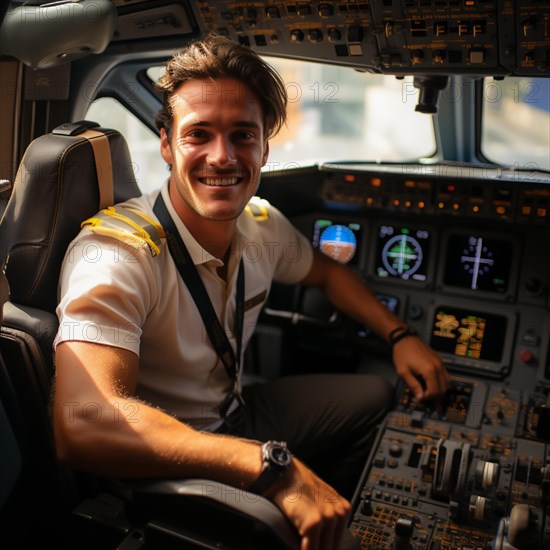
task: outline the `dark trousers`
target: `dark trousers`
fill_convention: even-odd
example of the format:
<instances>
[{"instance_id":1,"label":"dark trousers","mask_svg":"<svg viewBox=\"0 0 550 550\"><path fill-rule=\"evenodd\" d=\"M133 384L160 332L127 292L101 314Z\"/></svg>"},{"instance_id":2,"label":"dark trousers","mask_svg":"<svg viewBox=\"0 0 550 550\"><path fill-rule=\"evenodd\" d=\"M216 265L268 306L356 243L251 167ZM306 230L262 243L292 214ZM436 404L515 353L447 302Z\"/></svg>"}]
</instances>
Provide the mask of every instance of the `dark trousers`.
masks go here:
<instances>
[{"instance_id":1,"label":"dark trousers","mask_svg":"<svg viewBox=\"0 0 550 550\"><path fill-rule=\"evenodd\" d=\"M286 441L291 452L347 499L351 499L371 448L376 426L382 419L393 400L393 388L386 380L378 376L347 374L316 374L312 375L291 376L264 383L244 387L243 394L246 405L232 425L223 427L221 431L237 436L261 441L274 440Z\"/></svg>"}]
</instances>

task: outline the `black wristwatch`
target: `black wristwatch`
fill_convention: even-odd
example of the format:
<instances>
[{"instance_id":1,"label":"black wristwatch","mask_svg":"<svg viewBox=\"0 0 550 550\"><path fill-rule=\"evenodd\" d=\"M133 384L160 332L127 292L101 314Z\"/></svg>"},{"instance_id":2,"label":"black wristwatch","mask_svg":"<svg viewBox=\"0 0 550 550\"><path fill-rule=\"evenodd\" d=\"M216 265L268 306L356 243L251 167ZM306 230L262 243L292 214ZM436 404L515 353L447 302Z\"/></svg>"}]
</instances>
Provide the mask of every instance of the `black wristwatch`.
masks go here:
<instances>
[{"instance_id":1,"label":"black wristwatch","mask_svg":"<svg viewBox=\"0 0 550 550\"><path fill-rule=\"evenodd\" d=\"M268 441L261 446L262 464L262 471L259 476L247 490L257 494L262 494L289 469L292 461L292 453L288 450L286 442L272 441Z\"/></svg>"}]
</instances>

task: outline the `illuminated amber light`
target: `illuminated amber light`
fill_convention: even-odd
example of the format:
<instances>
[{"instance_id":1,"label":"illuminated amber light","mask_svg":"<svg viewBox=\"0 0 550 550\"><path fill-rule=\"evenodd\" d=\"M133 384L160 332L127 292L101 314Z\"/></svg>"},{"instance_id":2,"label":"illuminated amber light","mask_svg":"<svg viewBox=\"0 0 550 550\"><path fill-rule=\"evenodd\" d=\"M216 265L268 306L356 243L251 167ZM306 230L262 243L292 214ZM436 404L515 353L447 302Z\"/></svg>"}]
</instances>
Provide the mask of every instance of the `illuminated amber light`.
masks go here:
<instances>
[{"instance_id":1,"label":"illuminated amber light","mask_svg":"<svg viewBox=\"0 0 550 550\"><path fill-rule=\"evenodd\" d=\"M460 206L458 203L453 203L453 208L454 210L458 210Z\"/></svg>"},{"instance_id":2,"label":"illuminated amber light","mask_svg":"<svg viewBox=\"0 0 550 550\"><path fill-rule=\"evenodd\" d=\"M438 204L438 208L443 209L445 205L443 202L439 202Z\"/></svg>"},{"instance_id":3,"label":"illuminated amber light","mask_svg":"<svg viewBox=\"0 0 550 550\"><path fill-rule=\"evenodd\" d=\"M356 176L352 174L348 174L344 175L344 181L351 183L355 182L356 178Z\"/></svg>"},{"instance_id":4,"label":"illuminated amber light","mask_svg":"<svg viewBox=\"0 0 550 550\"><path fill-rule=\"evenodd\" d=\"M421 210L422 209L425 207L425 203L422 201L421 200L418 204L418 206Z\"/></svg>"},{"instance_id":5,"label":"illuminated amber light","mask_svg":"<svg viewBox=\"0 0 550 550\"><path fill-rule=\"evenodd\" d=\"M502 215L506 213L506 208L503 206L498 206L496 209L497 214Z\"/></svg>"},{"instance_id":6,"label":"illuminated amber light","mask_svg":"<svg viewBox=\"0 0 550 550\"><path fill-rule=\"evenodd\" d=\"M398 199L394 199L393 203L395 207L396 206L399 206L400 202Z\"/></svg>"},{"instance_id":7,"label":"illuminated amber light","mask_svg":"<svg viewBox=\"0 0 550 550\"><path fill-rule=\"evenodd\" d=\"M416 184L415 185L415 181L410 180L406 180L408 181L405 181L405 187L410 188L414 188Z\"/></svg>"},{"instance_id":8,"label":"illuminated amber light","mask_svg":"<svg viewBox=\"0 0 550 550\"><path fill-rule=\"evenodd\" d=\"M473 212L477 213L479 211L479 207L477 205L472 207Z\"/></svg>"},{"instance_id":9,"label":"illuminated amber light","mask_svg":"<svg viewBox=\"0 0 550 550\"><path fill-rule=\"evenodd\" d=\"M371 178L371 186L376 187L380 187L382 183L382 182L380 178Z\"/></svg>"},{"instance_id":10,"label":"illuminated amber light","mask_svg":"<svg viewBox=\"0 0 550 550\"><path fill-rule=\"evenodd\" d=\"M371 197L368 197L367 200L367 204L372 204L374 201L375 200Z\"/></svg>"},{"instance_id":11,"label":"illuminated amber light","mask_svg":"<svg viewBox=\"0 0 550 550\"><path fill-rule=\"evenodd\" d=\"M405 204L405 205L408 209L411 205L411 202L410 201L406 201Z\"/></svg>"}]
</instances>

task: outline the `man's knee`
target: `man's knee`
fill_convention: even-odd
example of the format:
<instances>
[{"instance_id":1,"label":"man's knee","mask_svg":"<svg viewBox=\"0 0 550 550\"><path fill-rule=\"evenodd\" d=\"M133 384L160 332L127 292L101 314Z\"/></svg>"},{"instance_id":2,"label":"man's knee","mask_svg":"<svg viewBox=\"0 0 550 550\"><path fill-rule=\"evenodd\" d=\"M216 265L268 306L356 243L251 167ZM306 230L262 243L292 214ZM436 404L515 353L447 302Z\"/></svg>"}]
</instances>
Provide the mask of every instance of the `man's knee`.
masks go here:
<instances>
[{"instance_id":1,"label":"man's knee","mask_svg":"<svg viewBox=\"0 0 550 550\"><path fill-rule=\"evenodd\" d=\"M379 419L394 405L395 389L385 378L374 375L362 375L356 382L355 393L355 406L362 410L360 414L365 415L365 420L369 420Z\"/></svg>"},{"instance_id":2,"label":"man's knee","mask_svg":"<svg viewBox=\"0 0 550 550\"><path fill-rule=\"evenodd\" d=\"M378 408L385 411L389 409L393 404L395 397L395 387L383 377L373 376L373 380L369 382L369 386L371 386L370 394L371 398L375 400L378 405Z\"/></svg>"}]
</instances>

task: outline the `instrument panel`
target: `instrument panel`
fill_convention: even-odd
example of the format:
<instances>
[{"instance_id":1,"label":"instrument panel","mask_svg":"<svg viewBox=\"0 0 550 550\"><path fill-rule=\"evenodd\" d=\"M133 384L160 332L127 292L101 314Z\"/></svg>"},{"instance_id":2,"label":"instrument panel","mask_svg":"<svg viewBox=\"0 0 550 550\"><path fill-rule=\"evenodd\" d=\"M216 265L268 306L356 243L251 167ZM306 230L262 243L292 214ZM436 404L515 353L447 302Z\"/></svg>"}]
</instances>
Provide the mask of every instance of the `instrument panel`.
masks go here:
<instances>
[{"instance_id":1,"label":"instrument panel","mask_svg":"<svg viewBox=\"0 0 550 550\"><path fill-rule=\"evenodd\" d=\"M547 252L550 238L550 193L548 176L540 172L519 173L491 168L453 165L366 165L327 164L264 174L259 194L276 205L285 205L285 212L296 226L323 252L353 269L381 299L440 353L451 371L498 380L508 379L519 389L550 388L550 256ZM346 336L370 352L375 337L365 327L357 326ZM327 310L325 305L310 310Z\"/></svg>"},{"instance_id":2,"label":"instrument panel","mask_svg":"<svg viewBox=\"0 0 550 550\"><path fill-rule=\"evenodd\" d=\"M291 216L293 221L320 251L355 270L386 303L440 353L450 369L458 373L501 379L512 376L521 388L550 385L548 347L550 258L545 252L550 234L549 193L540 175L520 183L506 181L506 174L488 176L487 171L470 169L465 177L460 170L451 176L409 174L406 166L384 168L326 165L311 169L312 180L321 177L319 207L307 213ZM354 337L368 346L372 335L359 326ZM290 185L284 178L271 175L267 179L281 186ZM261 192L269 200L271 185Z\"/></svg>"}]
</instances>

